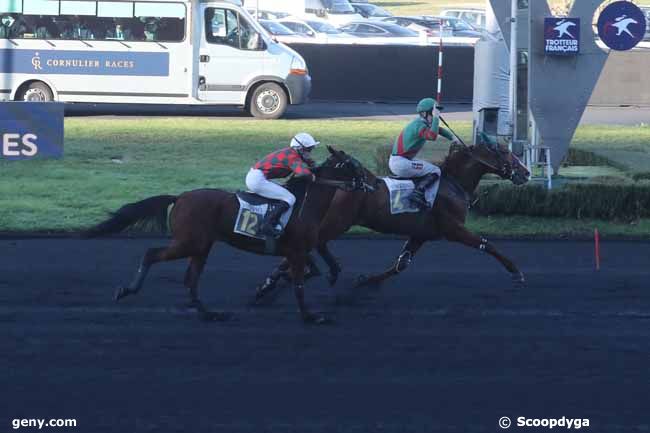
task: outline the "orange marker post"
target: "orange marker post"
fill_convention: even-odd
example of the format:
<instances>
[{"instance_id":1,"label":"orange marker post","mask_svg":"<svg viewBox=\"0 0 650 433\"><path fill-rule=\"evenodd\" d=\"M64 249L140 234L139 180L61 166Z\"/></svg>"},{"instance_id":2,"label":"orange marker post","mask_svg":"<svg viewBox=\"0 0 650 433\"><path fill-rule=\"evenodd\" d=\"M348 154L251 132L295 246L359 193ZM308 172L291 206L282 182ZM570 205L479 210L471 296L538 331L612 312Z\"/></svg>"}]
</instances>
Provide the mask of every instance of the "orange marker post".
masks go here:
<instances>
[{"instance_id":1,"label":"orange marker post","mask_svg":"<svg viewBox=\"0 0 650 433\"><path fill-rule=\"evenodd\" d=\"M599 233L597 228L596 227L594 231L595 253L595 262L596 270L599 271L600 269L600 240Z\"/></svg>"}]
</instances>

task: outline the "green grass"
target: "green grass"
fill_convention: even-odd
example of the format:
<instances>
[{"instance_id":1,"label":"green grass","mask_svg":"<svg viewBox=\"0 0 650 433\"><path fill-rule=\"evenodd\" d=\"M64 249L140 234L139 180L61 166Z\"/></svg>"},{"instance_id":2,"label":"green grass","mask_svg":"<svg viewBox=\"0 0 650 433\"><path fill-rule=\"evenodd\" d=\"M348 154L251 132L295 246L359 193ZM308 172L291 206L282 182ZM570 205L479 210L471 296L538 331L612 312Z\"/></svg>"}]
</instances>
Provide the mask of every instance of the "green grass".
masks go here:
<instances>
[{"instance_id":1,"label":"green grass","mask_svg":"<svg viewBox=\"0 0 650 433\"><path fill-rule=\"evenodd\" d=\"M650 219L642 219L633 223L622 223L598 220L582 219L578 220L562 218L545 218L518 216L493 216L489 217L470 217L467 227L475 232L491 236L514 238L593 238L594 229L598 229L599 233L605 237L616 238L637 238L650 239Z\"/></svg>"},{"instance_id":2,"label":"green grass","mask_svg":"<svg viewBox=\"0 0 650 433\"><path fill-rule=\"evenodd\" d=\"M650 172L650 125L646 124L638 126L621 127L617 126L594 126L579 128L573 140L573 147L593 153L610 161L615 167L631 173L643 173Z\"/></svg>"},{"instance_id":3,"label":"green grass","mask_svg":"<svg viewBox=\"0 0 650 433\"><path fill-rule=\"evenodd\" d=\"M70 231L88 226L125 203L158 194L174 194L201 187L217 187L232 190L244 187L244 176L250 166L259 158L270 151L286 145L294 133L308 130L325 144L336 145L357 157L374 171L373 155L377 146L391 142L404 125L403 121L326 120L261 122L254 120L229 120L194 118L108 119L70 118L65 121L65 156L64 160L0 161L0 231ZM576 137L576 146L586 149L605 149L648 154L650 128L600 127L581 127ZM499 234L500 224L522 221L521 226L535 231L534 219L488 219L478 218L471 222L489 233ZM650 233L645 221L636 226L612 228L612 233ZM428 147L424 158L439 157L446 153L447 143L441 142ZM469 138L471 123L457 122L453 126L462 137ZM322 145L316 152L316 159L322 160L327 153ZM554 222L548 222L548 232L553 232ZM543 223L539 223L539 231L546 233Z\"/></svg>"}]
</instances>

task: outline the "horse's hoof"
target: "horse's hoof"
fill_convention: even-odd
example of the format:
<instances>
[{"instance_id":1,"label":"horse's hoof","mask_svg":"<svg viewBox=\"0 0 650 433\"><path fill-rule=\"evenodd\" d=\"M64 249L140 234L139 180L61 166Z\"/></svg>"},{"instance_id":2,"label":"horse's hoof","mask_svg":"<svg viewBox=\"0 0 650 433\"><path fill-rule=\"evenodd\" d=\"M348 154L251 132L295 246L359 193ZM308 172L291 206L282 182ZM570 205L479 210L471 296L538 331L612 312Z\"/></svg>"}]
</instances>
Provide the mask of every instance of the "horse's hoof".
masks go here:
<instances>
[{"instance_id":1,"label":"horse's hoof","mask_svg":"<svg viewBox=\"0 0 650 433\"><path fill-rule=\"evenodd\" d=\"M512 273L512 279L513 283L516 288L524 288L526 284L525 276L524 276L523 272Z\"/></svg>"},{"instance_id":2,"label":"horse's hoof","mask_svg":"<svg viewBox=\"0 0 650 433\"><path fill-rule=\"evenodd\" d=\"M226 312L209 312L205 311L200 313L200 317L202 321L211 322L224 322L229 320L233 317L232 313Z\"/></svg>"},{"instance_id":3,"label":"horse's hoof","mask_svg":"<svg viewBox=\"0 0 650 433\"><path fill-rule=\"evenodd\" d=\"M265 281L260 285L256 288L256 293L255 295L256 299L260 299L264 297L267 293L271 291L276 287L277 281L270 277L267 277Z\"/></svg>"},{"instance_id":4,"label":"horse's hoof","mask_svg":"<svg viewBox=\"0 0 650 433\"><path fill-rule=\"evenodd\" d=\"M323 325L330 324L334 323L333 320L324 314L320 313L307 313L303 315L303 323L311 325Z\"/></svg>"},{"instance_id":5,"label":"horse's hoof","mask_svg":"<svg viewBox=\"0 0 650 433\"><path fill-rule=\"evenodd\" d=\"M116 302L123 298L127 296L131 293L129 289L125 287L121 286L115 290L113 297L113 300Z\"/></svg>"}]
</instances>

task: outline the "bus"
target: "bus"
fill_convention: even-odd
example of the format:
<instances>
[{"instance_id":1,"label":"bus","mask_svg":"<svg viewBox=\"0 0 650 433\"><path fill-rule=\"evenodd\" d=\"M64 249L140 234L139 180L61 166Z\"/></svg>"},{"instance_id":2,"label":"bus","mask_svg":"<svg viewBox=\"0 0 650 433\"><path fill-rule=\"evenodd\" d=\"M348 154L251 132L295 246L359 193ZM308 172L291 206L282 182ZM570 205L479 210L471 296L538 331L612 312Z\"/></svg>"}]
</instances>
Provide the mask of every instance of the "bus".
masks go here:
<instances>
[{"instance_id":1,"label":"bus","mask_svg":"<svg viewBox=\"0 0 650 433\"><path fill-rule=\"evenodd\" d=\"M238 1L180 0L0 0L0 101L56 101L78 103L103 103L236 105L245 108L255 117L269 119L281 117L289 104L305 103L311 89L311 79L304 59L289 47L278 42L246 12Z\"/></svg>"}]
</instances>

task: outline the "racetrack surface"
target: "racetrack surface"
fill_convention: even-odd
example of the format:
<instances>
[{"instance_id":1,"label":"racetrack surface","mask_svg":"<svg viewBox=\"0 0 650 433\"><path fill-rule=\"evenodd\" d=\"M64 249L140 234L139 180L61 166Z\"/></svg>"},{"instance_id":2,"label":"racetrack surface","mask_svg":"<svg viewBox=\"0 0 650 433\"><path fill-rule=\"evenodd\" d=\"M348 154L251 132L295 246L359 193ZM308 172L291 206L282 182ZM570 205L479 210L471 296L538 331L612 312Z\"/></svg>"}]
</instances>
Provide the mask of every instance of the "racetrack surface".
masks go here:
<instances>
[{"instance_id":1,"label":"racetrack surface","mask_svg":"<svg viewBox=\"0 0 650 433\"><path fill-rule=\"evenodd\" d=\"M308 282L306 299L314 309L330 311L336 322L331 326L313 327L300 323L291 290L282 291L274 305L261 308L247 307L255 286L278 259L251 255L221 246L214 249L202 280L202 295L208 305L236 313L228 323L203 323L184 307L187 295L182 287L184 261L154 266L142 292L117 304L110 300L114 287L129 280L146 247L166 244L166 239L113 239L90 241L67 239L0 240L1 265L0 284L0 432L11 431L12 418L77 418L77 427L42 429L60 432L302 432L496 432L501 416L536 418L589 418L591 432L646 431L650 428L648 393L650 389L650 242L604 242L601 272L594 271L592 244L584 241L498 241L495 245L518 263L529 279L526 289L514 289L508 276L491 257L455 244L437 243L426 245L406 272L380 288L353 290L350 284L357 273L383 270L402 247L399 241L350 239L331 244L345 269L337 288L329 289L323 277ZM509 431L549 431L514 426Z\"/></svg>"}]
</instances>

